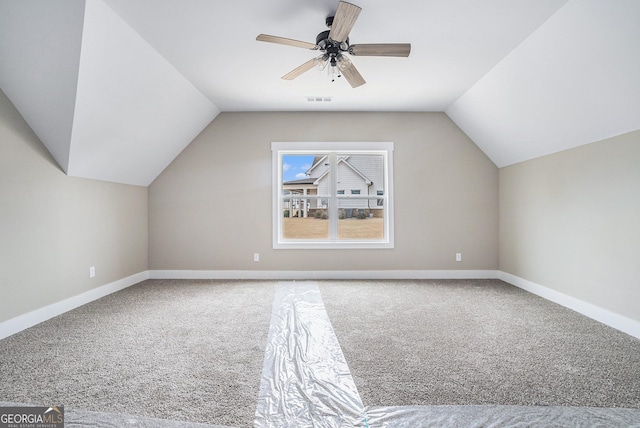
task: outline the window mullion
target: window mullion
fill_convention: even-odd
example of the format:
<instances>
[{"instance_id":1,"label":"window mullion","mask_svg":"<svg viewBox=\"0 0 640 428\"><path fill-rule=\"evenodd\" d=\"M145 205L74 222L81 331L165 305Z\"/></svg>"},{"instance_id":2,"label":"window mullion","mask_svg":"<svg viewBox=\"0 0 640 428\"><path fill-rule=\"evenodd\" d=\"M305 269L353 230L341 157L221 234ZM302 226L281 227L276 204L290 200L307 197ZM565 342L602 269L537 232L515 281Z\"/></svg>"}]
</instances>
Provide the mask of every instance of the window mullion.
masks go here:
<instances>
[{"instance_id":1,"label":"window mullion","mask_svg":"<svg viewBox=\"0 0 640 428\"><path fill-rule=\"evenodd\" d=\"M330 184L329 187L330 196L329 233L329 240L338 240L338 211L337 188L337 163L336 161L337 157L335 153L330 153L328 157L329 161Z\"/></svg>"}]
</instances>

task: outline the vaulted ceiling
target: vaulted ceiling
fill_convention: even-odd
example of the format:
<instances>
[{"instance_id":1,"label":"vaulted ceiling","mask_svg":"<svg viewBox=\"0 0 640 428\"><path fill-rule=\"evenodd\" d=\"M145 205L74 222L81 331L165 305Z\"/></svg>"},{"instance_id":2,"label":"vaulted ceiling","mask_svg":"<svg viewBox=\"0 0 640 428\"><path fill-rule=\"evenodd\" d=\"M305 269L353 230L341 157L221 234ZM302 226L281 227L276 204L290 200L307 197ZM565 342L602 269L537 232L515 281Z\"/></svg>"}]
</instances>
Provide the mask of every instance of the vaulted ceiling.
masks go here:
<instances>
[{"instance_id":1,"label":"vaulted ceiling","mask_svg":"<svg viewBox=\"0 0 640 428\"><path fill-rule=\"evenodd\" d=\"M352 0L363 9L350 35L351 43L412 43L412 50L409 58L354 57L350 58L368 83L353 90L342 78L332 83L326 71L312 70L289 82L280 77L318 54L310 50L255 41L256 35L263 33L315 43L315 36L326 29L324 19L335 12L338 0L251 0L240 2L211 0L0 0L0 87L68 175L147 186L221 111L444 111L500 167L640 129L640 2L636 0Z\"/></svg>"}]
</instances>

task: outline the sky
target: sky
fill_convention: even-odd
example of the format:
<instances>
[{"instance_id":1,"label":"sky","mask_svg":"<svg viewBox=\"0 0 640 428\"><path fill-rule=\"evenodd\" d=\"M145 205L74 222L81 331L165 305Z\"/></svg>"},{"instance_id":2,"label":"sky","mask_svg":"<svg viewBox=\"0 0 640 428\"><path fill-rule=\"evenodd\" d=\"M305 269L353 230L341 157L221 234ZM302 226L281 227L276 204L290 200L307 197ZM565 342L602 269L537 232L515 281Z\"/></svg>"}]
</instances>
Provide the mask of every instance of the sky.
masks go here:
<instances>
[{"instance_id":1,"label":"sky","mask_svg":"<svg viewBox=\"0 0 640 428\"><path fill-rule=\"evenodd\" d=\"M314 155L283 155L283 181L290 181L306 178L305 172L312 166Z\"/></svg>"}]
</instances>

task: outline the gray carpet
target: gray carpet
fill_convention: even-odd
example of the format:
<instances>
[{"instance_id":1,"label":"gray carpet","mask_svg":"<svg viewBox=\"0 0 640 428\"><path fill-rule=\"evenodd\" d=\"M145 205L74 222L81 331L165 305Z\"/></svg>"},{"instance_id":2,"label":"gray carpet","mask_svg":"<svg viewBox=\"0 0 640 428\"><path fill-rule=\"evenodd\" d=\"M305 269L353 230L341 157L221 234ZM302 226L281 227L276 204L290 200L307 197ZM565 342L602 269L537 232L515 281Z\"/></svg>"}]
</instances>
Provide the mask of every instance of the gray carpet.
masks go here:
<instances>
[{"instance_id":1,"label":"gray carpet","mask_svg":"<svg viewBox=\"0 0 640 428\"><path fill-rule=\"evenodd\" d=\"M640 408L640 341L579 314L497 280L426 281L351 281L347 282L323 281L319 284L326 308L363 402L367 406L457 405L485 404L514 405L610 407Z\"/></svg>"},{"instance_id":2,"label":"gray carpet","mask_svg":"<svg viewBox=\"0 0 640 428\"><path fill-rule=\"evenodd\" d=\"M526 426L526 415L572 421L585 417L614 421L619 417L634 418L639 413L627 411L599 413L564 406L640 408L640 341L500 281L318 281L326 309L363 402L371 410L372 428L430 426L423 418L449 418L451 427L471 414L488 420L499 414L514 422L513 426ZM154 426L172 426L173 421L242 427L253 425L274 295L274 282L150 280L104 298L0 341L0 400L45 405L63 405L75 414L76 426ZM493 405L548 406L526 408ZM512 426L493 422L490 426Z\"/></svg>"},{"instance_id":3,"label":"gray carpet","mask_svg":"<svg viewBox=\"0 0 640 428\"><path fill-rule=\"evenodd\" d=\"M0 400L47 405L62 405L71 408L155 418L247 427L252 425L259 388L265 346L269 327L274 288L273 283L232 281L166 281L150 280L103 298L0 341Z\"/></svg>"}]
</instances>

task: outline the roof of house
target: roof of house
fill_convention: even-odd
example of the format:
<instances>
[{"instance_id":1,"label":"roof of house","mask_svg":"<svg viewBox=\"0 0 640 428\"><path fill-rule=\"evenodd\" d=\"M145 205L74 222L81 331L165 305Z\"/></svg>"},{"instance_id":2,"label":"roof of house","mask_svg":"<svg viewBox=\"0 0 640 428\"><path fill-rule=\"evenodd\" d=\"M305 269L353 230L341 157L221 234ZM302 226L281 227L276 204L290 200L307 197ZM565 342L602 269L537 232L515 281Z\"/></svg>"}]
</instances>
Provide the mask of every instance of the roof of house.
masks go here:
<instances>
[{"instance_id":1,"label":"roof of house","mask_svg":"<svg viewBox=\"0 0 640 428\"><path fill-rule=\"evenodd\" d=\"M283 185L299 185L297 184L304 185L313 185L313 184L316 179L314 178L309 177L302 179L294 180L283 182Z\"/></svg>"}]
</instances>

